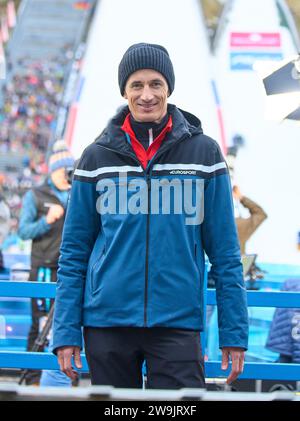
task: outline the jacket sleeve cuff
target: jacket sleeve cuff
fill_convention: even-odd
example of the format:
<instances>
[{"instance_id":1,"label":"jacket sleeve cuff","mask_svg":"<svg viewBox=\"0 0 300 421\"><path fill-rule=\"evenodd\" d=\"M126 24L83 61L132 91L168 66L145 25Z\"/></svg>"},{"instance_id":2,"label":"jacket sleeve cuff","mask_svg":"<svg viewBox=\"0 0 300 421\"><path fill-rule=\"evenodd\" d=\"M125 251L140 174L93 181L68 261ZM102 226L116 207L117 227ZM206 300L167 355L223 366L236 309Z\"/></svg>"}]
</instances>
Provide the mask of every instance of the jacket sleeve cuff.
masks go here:
<instances>
[{"instance_id":1,"label":"jacket sleeve cuff","mask_svg":"<svg viewBox=\"0 0 300 421\"><path fill-rule=\"evenodd\" d=\"M65 344L53 346L51 350L50 351L55 355L57 355L58 350L63 347L79 347L81 352L82 350L82 345L78 344L71 344L63 343Z\"/></svg>"},{"instance_id":2,"label":"jacket sleeve cuff","mask_svg":"<svg viewBox=\"0 0 300 421\"><path fill-rule=\"evenodd\" d=\"M219 332L219 348L221 349L225 347L235 347L244 349L246 351L248 348L248 336L244 337L245 335L238 336L236 335L231 335L227 333L222 334L222 332ZM224 338L221 337L224 335Z\"/></svg>"},{"instance_id":3,"label":"jacket sleeve cuff","mask_svg":"<svg viewBox=\"0 0 300 421\"><path fill-rule=\"evenodd\" d=\"M71 339L70 335L64 335L64 337L59 338L62 340L55 340L55 336L53 339L53 344L50 350L50 351L56 355L59 348L66 347L79 347L81 351L83 346L82 340L82 336L81 331L79 336L78 334L78 338L72 337Z\"/></svg>"}]
</instances>

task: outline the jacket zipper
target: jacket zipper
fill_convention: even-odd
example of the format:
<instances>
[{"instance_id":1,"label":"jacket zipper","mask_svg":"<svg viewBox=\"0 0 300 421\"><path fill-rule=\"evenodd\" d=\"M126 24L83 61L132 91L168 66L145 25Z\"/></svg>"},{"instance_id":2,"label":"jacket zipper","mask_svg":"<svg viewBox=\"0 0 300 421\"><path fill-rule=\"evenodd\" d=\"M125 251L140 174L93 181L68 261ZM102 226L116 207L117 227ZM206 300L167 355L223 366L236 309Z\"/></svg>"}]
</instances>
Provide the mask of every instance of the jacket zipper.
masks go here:
<instances>
[{"instance_id":1,"label":"jacket zipper","mask_svg":"<svg viewBox=\"0 0 300 421\"><path fill-rule=\"evenodd\" d=\"M149 271L149 243L150 221L150 210L151 188L151 178L148 174L147 176L147 180L148 198L148 210L147 214L146 233L146 248L145 269L145 280L144 301L144 327L147 327L147 319L148 297L148 293Z\"/></svg>"}]
</instances>

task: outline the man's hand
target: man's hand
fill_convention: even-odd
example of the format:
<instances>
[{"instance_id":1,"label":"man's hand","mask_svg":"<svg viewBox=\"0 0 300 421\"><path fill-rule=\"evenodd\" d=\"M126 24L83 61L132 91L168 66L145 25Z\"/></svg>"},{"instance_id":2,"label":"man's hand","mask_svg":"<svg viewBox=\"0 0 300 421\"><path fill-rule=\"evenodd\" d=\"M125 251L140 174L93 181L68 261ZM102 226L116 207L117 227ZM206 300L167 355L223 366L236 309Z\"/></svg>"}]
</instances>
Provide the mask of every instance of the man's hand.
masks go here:
<instances>
[{"instance_id":1,"label":"man's hand","mask_svg":"<svg viewBox=\"0 0 300 421\"><path fill-rule=\"evenodd\" d=\"M229 356L230 356L232 363L232 368L230 373L227 379L227 384L229 384L236 380L239 374L243 373L244 363L244 359L245 353L244 349L236 347L223 347L222 350L222 364L221 366L222 370L226 370L228 368L229 362Z\"/></svg>"},{"instance_id":2,"label":"man's hand","mask_svg":"<svg viewBox=\"0 0 300 421\"><path fill-rule=\"evenodd\" d=\"M46 216L46 221L48 224L52 224L62 217L64 214L64 208L60 205L54 204L56 205L51 205L48 212Z\"/></svg>"},{"instance_id":3,"label":"man's hand","mask_svg":"<svg viewBox=\"0 0 300 421\"><path fill-rule=\"evenodd\" d=\"M73 380L76 380L78 376L78 372L73 369L71 361L72 356L74 356L74 360L76 368L80 369L82 366L81 358L80 353L80 347L74 346L65 346L67 347L63 347L59 348L57 352L58 360L60 366L60 370Z\"/></svg>"}]
</instances>

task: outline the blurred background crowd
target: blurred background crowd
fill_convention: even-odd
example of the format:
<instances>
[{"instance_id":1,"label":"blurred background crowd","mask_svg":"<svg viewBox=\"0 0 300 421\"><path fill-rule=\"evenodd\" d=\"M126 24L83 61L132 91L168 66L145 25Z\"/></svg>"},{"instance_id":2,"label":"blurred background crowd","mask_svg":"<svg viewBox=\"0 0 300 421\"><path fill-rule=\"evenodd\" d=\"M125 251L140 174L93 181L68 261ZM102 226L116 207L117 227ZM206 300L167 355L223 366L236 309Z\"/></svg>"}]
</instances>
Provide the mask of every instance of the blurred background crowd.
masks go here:
<instances>
[{"instance_id":1,"label":"blurred background crowd","mask_svg":"<svg viewBox=\"0 0 300 421\"><path fill-rule=\"evenodd\" d=\"M36 28L31 35L33 40L44 37L39 48L34 45L27 47L32 49L28 53L16 52L17 48L13 48L18 42L18 47L22 48L20 41L22 30L18 30L18 14L23 14L22 21L26 20L20 0L11 1L7 0L0 0L0 63L2 75L0 82L0 196L10 209L10 232L2 245L2 249L11 252L19 252L24 250L24 244L17 234L18 224L22 202L22 198L26 192L33 187L40 184L48 172L47 161L51 152L51 146L55 139L57 121L59 110L63 101L64 92L76 51L85 34L85 26L77 28L79 33L73 32L72 38L62 36L50 53L47 49L47 27L43 35L43 27ZM92 2L78 2L71 0L64 2L64 7L72 9L75 24L78 19L88 19ZM49 45L52 37L55 20L50 18L46 22L52 32L49 36ZM53 1L53 6L47 4L49 13L59 13ZM56 22L59 26L59 17Z\"/></svg>"},{"instance_id":2,"label":"blurred background crowd","mask_svg":"<svg viewBox=\"0 0 300 421\"><path fill-rule=\"evenodd\" d=\"M0 63L5 62L5 79L1 80L0 103L0 191L11 211L11 234L1 248L6 249L16 241L17 249L20 245L20 239L16 237L16 232L21 204L21 199L27 190L40 183L47 172L47 157L49 153L49 147L55 135L58 115L63 99L65 84L70 72L70 66L74 59L75 52L78 47L78 38L58 47L55 54L37 57L28 55L12 57L10 51L13 44L10 40L17 23L18 10L23 3L19 0L0 0ZM221 0L202 0L203 9L209 34L212 40L225 2ZM92 11L93 1L69 1L76 13L86 13L85 17L88 22ZM300 2L296 0L287 0L296 21L300 25ZM86 32L83 28L80 41L84 38Z\"/></svg>"}]
</instances>

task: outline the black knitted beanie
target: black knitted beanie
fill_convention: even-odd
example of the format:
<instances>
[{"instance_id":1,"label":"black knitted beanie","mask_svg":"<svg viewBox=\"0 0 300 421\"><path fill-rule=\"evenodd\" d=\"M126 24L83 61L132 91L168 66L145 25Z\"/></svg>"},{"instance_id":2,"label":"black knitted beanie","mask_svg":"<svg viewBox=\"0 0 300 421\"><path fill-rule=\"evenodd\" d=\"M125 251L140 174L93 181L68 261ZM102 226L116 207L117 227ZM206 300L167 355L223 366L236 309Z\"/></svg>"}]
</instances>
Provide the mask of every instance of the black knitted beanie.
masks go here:
<instances>
[{"instance_id":1,"label":"black knitted beanie","mask_svg":"<svg viewBox=\"0 0 300 421\"><path fill-rule=\"evenodd\" d=\"M119 65L118 76L120 90L122 97L124 94L125 86L128 79L131 74L138 70L145 69L152 69L162 74L165 78L168 84L169 90L169 94L173 93L175 82L175 77L172 63L167 50L162 46L156 44L140 43L139 44L135 44L128 48L123 57Z\"/></svg>"}]
</instances>

